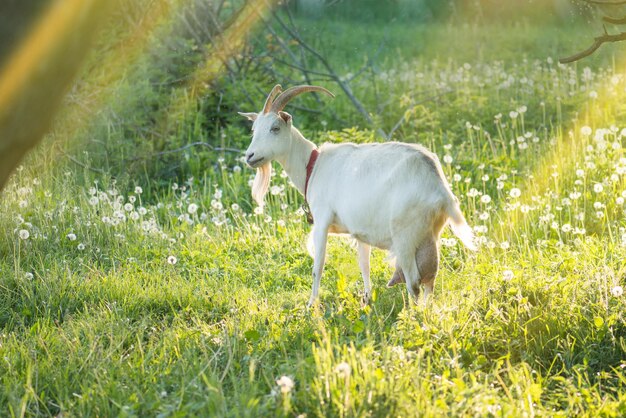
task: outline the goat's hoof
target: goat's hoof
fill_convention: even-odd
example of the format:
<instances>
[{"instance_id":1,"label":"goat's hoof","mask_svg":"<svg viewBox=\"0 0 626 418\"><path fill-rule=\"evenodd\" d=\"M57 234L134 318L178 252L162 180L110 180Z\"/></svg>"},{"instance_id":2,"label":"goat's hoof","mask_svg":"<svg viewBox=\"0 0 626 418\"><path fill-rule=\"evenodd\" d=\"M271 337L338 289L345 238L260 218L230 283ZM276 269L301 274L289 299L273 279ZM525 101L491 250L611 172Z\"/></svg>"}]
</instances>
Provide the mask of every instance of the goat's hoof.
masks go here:
<instances>
[{"instance_id":1,"label":"goat's hoof","mask_svg":"<svg viewBox=\"0 0 626 418\"><path fill-rule=\"evenodd\" d=\"M362 297L362 305L365 306L369 305L371 300L371 293L367 292L369 293L364 293Z\"/></svg>"}]
</instances>

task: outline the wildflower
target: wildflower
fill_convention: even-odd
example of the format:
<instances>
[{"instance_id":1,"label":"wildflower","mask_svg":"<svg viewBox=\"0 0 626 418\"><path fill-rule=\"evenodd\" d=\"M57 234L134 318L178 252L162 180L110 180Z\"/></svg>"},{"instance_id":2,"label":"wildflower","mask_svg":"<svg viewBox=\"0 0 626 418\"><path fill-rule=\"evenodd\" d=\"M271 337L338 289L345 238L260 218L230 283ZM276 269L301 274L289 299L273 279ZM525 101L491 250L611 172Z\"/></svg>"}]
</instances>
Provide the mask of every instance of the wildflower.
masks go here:
<instances>
[{"instance_id":1,"label":"wildflower","mask_svg":"<svg viewBox=\"0 0 626 418\"><path fill-rule=\"evenodd\" d=\"M216 190L214 194L214 198L218 200L220 200L221 199L223 194L221 189L216 189Z\"/></svg>"},{"instance_id":2,"label":"wildflower","mask_svg":"<svg viewBox=\"0 0 626 418\"><path fill-rule=\"evenodd\" d=\"M512 188L509 193L512 198L517 198L521 196L521 192L519 188Z\"/></svg>"},{"instance_id":3,"label":"wildflower","mask_svg":"<svg viewBox=\"0 0 626 418\"><path fill-rule=\"evenodd\" d=\"M18 234L20 239L25 240L27 240L30 236L29 230L23 229L21 230L20 230Z\"/></svg>"},{"instance_id":4,"label":"wildflower","mask_svg":"<svg viewBox=\"0 0 626 418\"><path fill-rule=\"evenodd\" d=\"M614 286L611 290L611 292L612 296L617 297L619 297L623 295L623 290L622 286L617 285L619 286Z\"/></svg>"},{"instance_id":5,"label":"wildflower","mask_svg":"<svg viewBox=\"0 0 626 418\"><path fill-rule=\"evenodd\" d=\"M71 241L75 241L77 237L76 236L74 233L70 233L66 235L67 239Z\"/></svg>"},{"instance_id":6,"label":"wildflower","mask_svg":"<svg viewBox=\"0 0 626 418\"><path fill-rule=\"evenodd\" d=\"M500 245L501 249L506 250L510 248L510 245L508 241L502 241Z\"/></svg>"},{"instance_id":7,"label":"wildflower","mask_svg":"<svg viewBox=\"0 0 626 418\"><path fill-rule=\"evenodd\" d=\"M124 210L128 212L132 211L134 208L132 204L130 203L126 203L124 206Z\"/></svg>"},{"instance_id":8,"label":"wildflower","mask_svg":"<svg viewBox=\"0 0 626 418\"><path fill-rule=\"evenodd\" d=\"M443 158L444 163L449 164L450 164L453 162L453 158L450 155L446 154Z\"/></svg>"},{"instance_id":9,"label":"wildflower","mask_svg":"<svg viewBox=\"0 0 626 418\"><path fill-rule=\"evenodd\" d=\"M603 185L599 183L596 183L594 186L594 192L597 193L601 193L603 190Z\"/></svg>"},{"instance_id":10,"label":"wildflower","mask_svg":"<svg viewBox=\"0 0 626 418\"><path fill-rule=\"evenodd\" d=\"M263 208L259 206L257 206L256 208L255 206L254 213L255 215L259 215L263 213Z\"/></svg>"},{"instance_id":11,"label":"wildflower","mask_svg":"<svg viewBox=\"0 0 626 418\"><path fill-rule=\"evenodd\" d=\"M467 194L468 197L475 197L479 195L479 193L477 189L473 188L471 188Z\"/></svg>"},{"instance_id":12,"label":"wildflower","mask_svg":"<svg viewBox=\"0 0 626 418\"><path fill-rule=\"evenodd\" d=\"M514 273L510 270L504 270L503 273L503 280L508 281L512 280L514 276Z\"/></svg>"},{"instance_id":13,"label":"wildflower","mask_svg":"<svg viewBox=\"0 0 626 418\"><path fill-rule=\"evenodd\" d=\"M242 170L242 168L238 165L237 165L233 167L233 172L236 173L240 173Z\"/></svg>"},{"instance_id":14,"label":"wildflower","mask_svg":"<svg viewBox=\"0 0 626 418\"><path fill-rule=\"evenodd\" d=\"M583 136L587 136L591 135L592 132L592 128L588 126L583 126L581 129L581 133Z\"/></svg>"},{"instance_id":15,"label":"wildflower","mask_svg":"<svg viewBox=\"0 0 626 418\"><path fill-rule=\"evenodd\" d=\"M571 232L572 230L572 226L568 223L564 224L561 227L562 232L567 233Z\"/></svg>"},{"instance_id":16,"label":"wildflower","mask_svg":"<svg viewBox=\"0 0 626 418\"><path fill-rule=\"evenodd\" d=\"M81 251L85 249L85 244L81 243L80 243L77 245L77 249Z\"/></svg>"},{"instance_id":17,"label":"wildflower","mask_svg":"<svg viewBox=\"0 0 626 418\"><path fill-rule=\"evenodd\" d=\"M491 198L490 196L485 194L486 195L481 196L480 201L485 204L486 204L490 203L492 199Z\"/></svg>"},{"instance_id":18,"label":"wildflower","mask_svg":"<svg viewBox=\"0 0 626 418\"><path fill-rule=\"evenodd\" d=\"M139 186L136 186L135 189L135 194L139 195L143 193L143 189Z\"/></svg>"},{"instance_id":19,"label":"wildflower","mask_svg":"<svg viewBox=\"0 0 626 418\"><path fill-rule=\"evenodd\" d=\"M342 362L335 367L334 371L340 376L344 378L345 378L349 377L351 373L351 369L350 365L346 362Z\"/></svg>"},{"instance_id":20,"label":"wildflower","mask_svg":"<svg viewBox=\"0 0 626 418\"><path fill-rule=\"evenodd\" d=\"M292 392L291 391L295 385L293 381L290 377L286 376L282 376L282 377L276 380L277 385L280 387L281 393L286 394L290 392Z\"/></svg>"},{"instance_id":21,"label":"wildflower","mask_svg":"<svg viewBox=\"0 0 626 418\"><path fill-rule=\"evenodd\" d=\"M514 120L515 119L517 118L518 114L518 112L516 111L511 111L509 114L510 118Z\"/></svg>"},{"instance_id":22,"label":"wildflower","mask_svg":"<svg viewBox=\"0 0 626 418\"><path fill-rule=\"evenodd\" d=\"M28 280L32 280L34 277L34 276L31 272L27 272L24 274L24 278Z\"/></svg>"},{"instance_id":23,"label":"wildflower","mask_svg":"<svg viewBox=\"0 0 626 418\"><path fill-rule=\"evenodd\" d=\"M128 197L128 199L130 203L135 203L136 199L136 197L132 195Z\"/></svg>"},{"instance_id":24,"label":"wildflower","mask_svg":"<svg viewBox=\"0 0 626 418\"><path fill-rule=\"evenodd\" d=\"M231 206L232 211L236 212L239 211L240 207L237 203L233 203Z\"/></svg>"},{"instance_id":25,"label":"wildflower","mask_svg":"<svg viewBox=\"0 0 626 418\"><path fill-rule=\"evenodd\" d=\"M98 197L94 196L90 197L88 203L93 206L97 205L99 202L99 201Z\"/></svg>"},{"instance_id":26,"label":"wildflower","mask_svg":"<svg viewBox=\"0 0 626 418\"><path fill-rule=\"evenodd\" d=\"M196 213L198 209L198 205L194 203L192 203L188 205L187 211L189 214L193 214Z\"/></svg>"},{"instance_id":27,"label":"wildflower","mask_svg":"<svg viewBox=\"0 0 626 418\"><path fill-rule=\"evenodd\" d=\"M147 209L143 207L139 207L137 211L140 214L138 215L142 215L142 216L146 214L147 213Z\"/></svg>"},{"instance_id":28,"label":"wildflower","mask_svg":"<svg viewBox=\"0 0 626 418\"><path fill-rule=\"evenodd\" d=\"M171 255L167 257L167 263L173 265L175 265L177 262L177 258L175 256Z\"/></svg>"}]
</instances>

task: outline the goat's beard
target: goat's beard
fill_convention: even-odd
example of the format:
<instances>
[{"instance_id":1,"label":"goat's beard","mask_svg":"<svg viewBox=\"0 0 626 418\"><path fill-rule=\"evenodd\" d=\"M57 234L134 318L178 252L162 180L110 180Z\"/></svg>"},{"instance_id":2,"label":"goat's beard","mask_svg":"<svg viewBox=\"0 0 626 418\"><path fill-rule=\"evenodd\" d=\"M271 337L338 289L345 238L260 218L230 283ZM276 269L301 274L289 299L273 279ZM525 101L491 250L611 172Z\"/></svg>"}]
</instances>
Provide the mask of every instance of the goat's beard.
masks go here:
<instances>
[{"instance_id":1,"label":"goat's beard","mask_svg":"<svg viewBox=\"0 0 626 418\"><path fill-rule=\"evenodd\" d=\"M258 168L252 187L252 197L262 209L264 205L264 198L268 190L270 182L272 166L271 167L271 162L267 162Z\"/></svg>"}]
</instances>

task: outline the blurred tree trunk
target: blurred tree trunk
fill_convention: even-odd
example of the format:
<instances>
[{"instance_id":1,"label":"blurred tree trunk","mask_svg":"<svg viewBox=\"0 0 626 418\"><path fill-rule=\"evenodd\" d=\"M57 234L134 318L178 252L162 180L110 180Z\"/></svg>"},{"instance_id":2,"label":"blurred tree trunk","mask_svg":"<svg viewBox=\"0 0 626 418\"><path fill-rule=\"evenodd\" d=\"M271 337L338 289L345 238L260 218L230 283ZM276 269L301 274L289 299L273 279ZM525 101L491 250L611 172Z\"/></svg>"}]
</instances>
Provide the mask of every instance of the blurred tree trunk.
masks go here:
<instances>
[{"instance_id":1,"label":"blurred tree trunk","mask_svg":"<svg viewBox=\"0 0 626 418\"><path fill-rule=\"evenodd\" d=\"M26 153L40 141L49 129L55 115L61 107L63 97L71 85L89 51L96 34L117 4L117 0L52 0L47 7L39 7L42 1L3 0L1 15L6 17L8 12L25 18L18 20L18 24L8 25L2 28L3 37L17 44L13 46L4 41L1 51L6 54L9 49L14 49L0 61L4 65L0 75L0 190L4 187L10 175ZM24 24L30 21L29 30L24 30ZM30 17L33 13L41 15L34 18ZM40 8L42 13L34 13ZM24 38L17 43L19 37Z\"/></svg>"}]
</instances>

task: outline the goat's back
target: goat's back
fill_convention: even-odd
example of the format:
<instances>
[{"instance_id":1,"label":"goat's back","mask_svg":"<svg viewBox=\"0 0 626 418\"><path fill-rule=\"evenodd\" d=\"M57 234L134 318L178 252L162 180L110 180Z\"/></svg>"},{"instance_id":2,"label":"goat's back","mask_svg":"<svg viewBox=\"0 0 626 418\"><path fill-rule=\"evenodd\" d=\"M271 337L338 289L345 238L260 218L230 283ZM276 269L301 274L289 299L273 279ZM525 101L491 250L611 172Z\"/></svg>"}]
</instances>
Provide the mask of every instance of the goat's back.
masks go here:
<instances>
[{"instance_id":1,"label":"goat's back","mask_svg":"<svg viewBox=\"0 0 626 418\"><path fill-rule=\"evenodd\" d=\"M432 223L434 218L440 215L454 199L447 184L437 157L419 145L392 142L380 144L326 144L321 147L321 154L315 167L309 187L309 201L314 212L316 208L329 208L334 218L334 222L355 236L364 236L364 241L383 248L390 244L393 226L403 222L411 223L420 222L427 224Z\"/></svg>"}]
</instances>

